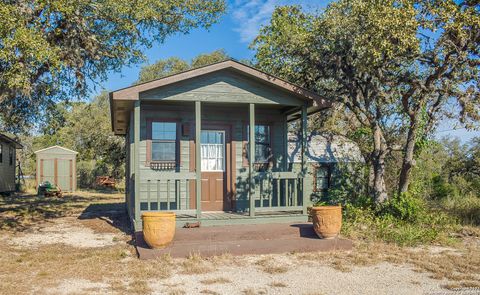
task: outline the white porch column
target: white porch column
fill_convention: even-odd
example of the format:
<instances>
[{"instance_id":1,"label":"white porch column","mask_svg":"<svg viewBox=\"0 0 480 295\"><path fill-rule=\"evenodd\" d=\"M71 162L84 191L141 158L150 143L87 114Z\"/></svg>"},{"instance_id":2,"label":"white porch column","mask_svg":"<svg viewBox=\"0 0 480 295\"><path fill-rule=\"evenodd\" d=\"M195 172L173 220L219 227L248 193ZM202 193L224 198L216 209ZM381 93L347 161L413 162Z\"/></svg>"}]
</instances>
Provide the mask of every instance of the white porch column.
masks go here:
<instances>
[{"instance_id":1,"label":"white porch column","mask_svg":"<svg viewBox=\"0 0 480 295\"><path fill-rule=\"evenodd\" d=\"M141 115L140 106L140 100L136 100L134 106L133 122L134 126L134 164L133 162L134 168L134 188L135 224L139 224L141 220L140 199L140 169L139 165L140 161L140 113ZM142 230L136 228L134 230Z\"/></svg>"},{"instance_id":2,"label":"white porch column","mask_svg":"<svg viewBox=\"0 0 480 295\"><path fill-rule=\"evenodd\" d=\"M302 185L303 207L303 214L307 215L307 205L308 197L306 193L306 183L305 179L307 172L307 159L306 155L307 143L307 107L305 104L302 108L301 113L301 144L302 142L301 148L302 178Z\"/></svg>"},{"instance_id":3,"label":"white porch column","mask_svg":"<svg viewBox=\"0 0 480 295\"><path fill-rule=\"evenodd\" d=\"M195 101L195 160L196 182L196 214L197 218L201 218L201 101Z\"/></svg>"},{"instance_id":4,"label":"white porch column","mask_svg":"<svg viewBox=\"0 0 480 295\"><path fill-rule=\"evenodd\" d=\"M255 188L254 172L255 152L255 106L252 102L249 105L249 164L249 179L248 184L249 191L248 189L249 203L249 212L250 216L255 216L255 201L254 196L255 196L254 192Z\"/></svg>"}]
</instances>

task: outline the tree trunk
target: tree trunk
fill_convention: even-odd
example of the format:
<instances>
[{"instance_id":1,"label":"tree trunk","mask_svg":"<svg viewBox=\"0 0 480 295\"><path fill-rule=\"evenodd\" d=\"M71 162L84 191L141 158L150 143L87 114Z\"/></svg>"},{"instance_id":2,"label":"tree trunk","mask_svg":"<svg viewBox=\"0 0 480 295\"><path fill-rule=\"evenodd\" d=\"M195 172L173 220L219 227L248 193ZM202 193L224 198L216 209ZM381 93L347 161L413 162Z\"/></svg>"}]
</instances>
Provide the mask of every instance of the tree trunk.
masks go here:
<instances>
[{"instance_id":1,"label":"tree trunk","mask_svg":"<svg viewBox=\"0 0 480 295\"><path fill-rule=\"evenodd\" d=\"M387 152L387 148L385 142L382 132L379 126L374 126L373 130L374 134L374 149L372 153L372 162L374 178L373 181L373 191L376 204L384 202L388 197L385 184L385 160Z\"/></svg>"},{"instance_id":2,"label":"tree trunk","mask_svg":"<svg viewBox=\"0 0 480 295\"><path fill-rule=\"evenodd\" d=\"M415 165L414 153L415 151L416 138L417 126L418 126L416 118L412 118L411 121L407 137L407 141L404 150L402 165L399 181L398 192L399 194L407 192L410 180L410 174L412 169Z\"/></svg>"}]
</instances>

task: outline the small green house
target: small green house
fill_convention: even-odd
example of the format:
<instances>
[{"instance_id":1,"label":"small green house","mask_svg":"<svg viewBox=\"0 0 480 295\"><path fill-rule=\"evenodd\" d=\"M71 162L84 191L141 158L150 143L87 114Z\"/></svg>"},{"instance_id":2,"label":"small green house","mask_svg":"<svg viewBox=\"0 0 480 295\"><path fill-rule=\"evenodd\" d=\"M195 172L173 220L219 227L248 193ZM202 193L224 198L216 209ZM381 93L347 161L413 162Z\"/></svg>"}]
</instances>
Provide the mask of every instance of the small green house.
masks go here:
<instances>
[{"instance_id":1,"label":"small green house","mask_svg":"<svg viewBox=\"0 0 480 295\"><path fill-rule=\"evenodd\" d=\"M126 176L126 203L128 212L135 230L142 230L141 212L166 210L176 212L178 226L183 226L186 222L201 221L203 225L212 225L307 221L307 206L312 203L306 191L311 191L312 183L304 181L306 170L306 130L307 116L329 106L327 102L315 93L233 60L221 62L111 92L110 97L112 128L115 134L125 137L127 149ZM300 148L301 168L299 172L290 172L288 158L288 136L289 122L298 122L302 134Z\"/></svg>"}]
</instances>

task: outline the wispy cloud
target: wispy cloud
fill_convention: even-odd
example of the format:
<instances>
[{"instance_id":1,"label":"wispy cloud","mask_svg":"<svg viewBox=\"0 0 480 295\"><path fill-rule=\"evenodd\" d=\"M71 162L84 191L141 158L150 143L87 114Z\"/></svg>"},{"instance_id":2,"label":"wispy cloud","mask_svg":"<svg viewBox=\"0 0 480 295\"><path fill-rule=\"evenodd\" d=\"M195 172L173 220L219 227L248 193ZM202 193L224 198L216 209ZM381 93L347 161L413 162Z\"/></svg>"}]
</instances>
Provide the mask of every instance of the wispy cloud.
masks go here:
<instances>
[{"instance_id":1,"label":"wispy cloud","mask_svg":"<svg viewBox=\"0 0 480 295\"><path fill-rule=\"evenodd\" d=\"M319 3L311 3L317 1L300 0L254 0L250 1L246 0L233 0L230 4L230 8L233 19L236 24L235 31L239 33L241 42L249 43L257 36L261 26L268 24L275 7L285 5L300 5L308 9L314 6L318 8L321 4L325 4L329 1L318 1Z\"/></svg>"}]
</instances>

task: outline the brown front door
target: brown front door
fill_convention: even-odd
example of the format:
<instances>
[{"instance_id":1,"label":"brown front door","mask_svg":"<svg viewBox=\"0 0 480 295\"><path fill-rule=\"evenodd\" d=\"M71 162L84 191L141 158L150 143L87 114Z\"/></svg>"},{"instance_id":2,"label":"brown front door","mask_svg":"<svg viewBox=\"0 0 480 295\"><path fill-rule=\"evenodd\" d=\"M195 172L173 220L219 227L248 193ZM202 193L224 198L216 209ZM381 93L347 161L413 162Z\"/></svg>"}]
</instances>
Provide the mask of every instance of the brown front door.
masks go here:
<instances>
[{"instance_id":1,"label":"brown front door","mask_svg":"<svg viewBox=\"0 0 480 295\"><path fill-rule=\"evenodd\" d=\"M231 207L229 198L230 194L229 184L227 180L230 174L231 164L231 153L230 148L231 142L230 129L225 127L213 125L205 128L201 132L201 167L202 171L201 175L202 181L201 192L201 207L202 211L217 211L230 210Z\"/></svg>"}]
</instances>

